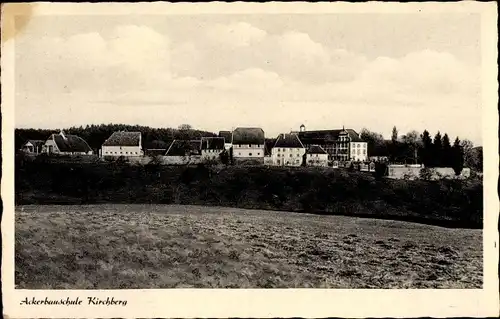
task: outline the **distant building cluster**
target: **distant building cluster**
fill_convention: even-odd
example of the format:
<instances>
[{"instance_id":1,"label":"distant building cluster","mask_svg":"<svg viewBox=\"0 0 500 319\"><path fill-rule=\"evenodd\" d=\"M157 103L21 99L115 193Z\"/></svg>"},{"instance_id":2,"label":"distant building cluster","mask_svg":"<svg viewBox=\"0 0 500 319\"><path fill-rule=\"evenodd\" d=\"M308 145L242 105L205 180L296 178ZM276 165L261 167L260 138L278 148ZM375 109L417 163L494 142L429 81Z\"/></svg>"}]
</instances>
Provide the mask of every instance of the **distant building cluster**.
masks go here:
<instances>
[{"instance_id":1,"label":"distant building cluster","mask_svg":"<svg viewBox=\"0 0 500 319\"><path fill-rule=\"evenodd\" d=\"M140 132L128 132L124 131L114 132L102 145L97 156L104 158L134 158L148 156L160 156L168 158L171 163L186 161L186 157L202 161L218 160L222 154L227 154L235 163L248 161L277 166L327 166L332 162L354 161L363 162L368 161L368 147L367 142L363 141L358 133L351 129L318 130L307 131L303 124L299 130L288 133L279 134L273 143L266 142L264 129L255 127L238 127L231 131L220 131L217 137L202 137L198 140L174 140L169 144L159 140L152 148L144 150L142 144L142 136ZM52 134L46 141L38 140L28 140L22 147L23 151L36 154L44 153L66 155L93 155L93 151L86 141L77 136L66 134L62 131L58 134Z\"/></svg>"}]
</instances>

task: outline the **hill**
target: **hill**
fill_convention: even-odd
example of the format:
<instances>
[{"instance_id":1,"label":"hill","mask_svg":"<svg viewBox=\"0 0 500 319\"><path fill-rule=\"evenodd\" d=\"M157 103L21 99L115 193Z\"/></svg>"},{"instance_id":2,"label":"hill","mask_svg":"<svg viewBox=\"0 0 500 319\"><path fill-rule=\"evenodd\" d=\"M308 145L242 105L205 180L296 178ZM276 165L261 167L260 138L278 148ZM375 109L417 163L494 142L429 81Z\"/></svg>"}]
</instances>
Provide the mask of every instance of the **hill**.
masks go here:
<instances>
[{"instance_id":1,"label":"hill","mask_svg":"<svg viewBox=\"0 0 500 319\"><path fill-rule=\"evenodd\" d=\"M301 212L321 214L363 216L414 221L452 227L482 228L483 212L483 192L482 181L478 179L465 180L413 181L382 179L378 180L368 173L352 172L343 169L287 168L258 166L252 167L228 166L207 167L202 165L189 167L149 165L143 166L114 163L81 163L77 164L33 162L16 162L15 171L16 205L35 204L82 204L115 203L204 205Z\"/></svg>"}]
</instances>

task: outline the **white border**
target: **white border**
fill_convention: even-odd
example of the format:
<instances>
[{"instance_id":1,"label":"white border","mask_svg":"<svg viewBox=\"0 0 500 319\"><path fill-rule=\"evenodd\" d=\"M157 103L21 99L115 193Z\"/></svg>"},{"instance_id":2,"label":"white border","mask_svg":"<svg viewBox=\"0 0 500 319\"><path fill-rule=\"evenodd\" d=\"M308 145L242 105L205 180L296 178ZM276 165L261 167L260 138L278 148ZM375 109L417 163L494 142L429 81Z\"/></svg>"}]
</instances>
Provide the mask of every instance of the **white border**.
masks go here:
<instances>
[{"instance_id":1,"label":"white border","mask_svg":"<svg viewBox=\"0 0 500 319\"><path fill-rule=\"evenodd\" d=\"M4 208L2 226L3 245L2 274L4 315L16 318L59 318L120 317L124 318L183 317L330 317L439 317L463 316L474 317L496 316L499 312L499 291L497 271L498 259L498 234L497 230L499 206L497 191L498 167L498 135L497 52L496 3L461 2L451 3L384 3L378 2L356 3L302 3L298 2L280 3L207 3L199 4L181 3L173 4L158 2L154 3L35 3L30 5L36 15L70 14L74 15L205 14L263 13L270 14L297 13L360 13L461 12L480 13L482 18L482 62L484 173L485 214L484 221L484 288L475 290L362 290L315 289L211 289L117 290L14 290L14 175L13 171L14 155L14 50L13 39L3 41L13 15L25 12L26 4L6 4L2 9L2 100L3 176L1 186ZM128 300L127 306L104 307L100 306L20 306L20 300L29 297L45 298L49 297L81 297L94 296L102 298L109 296Z\"/></svg>"}]
</instances>

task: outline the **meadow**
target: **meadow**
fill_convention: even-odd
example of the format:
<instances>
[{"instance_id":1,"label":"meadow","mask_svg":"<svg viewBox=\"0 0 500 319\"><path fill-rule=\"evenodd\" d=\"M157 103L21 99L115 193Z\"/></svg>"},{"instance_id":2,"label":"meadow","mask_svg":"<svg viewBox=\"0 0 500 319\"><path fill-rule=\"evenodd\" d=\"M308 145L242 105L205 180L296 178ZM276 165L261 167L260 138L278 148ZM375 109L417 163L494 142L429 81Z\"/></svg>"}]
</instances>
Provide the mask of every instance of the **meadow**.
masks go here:
<instances>
[{"instance_id":1,"label":"meadow","mask_svg":"<svg viewBox=\"0 0 500 319\"><path fill-rule=\"evenodd\" d=\"M15 279L17 288L34 289L181 288L436 288L482 288L482 231L478 229L445 228L408 222L344 216L315 215L304 213L184 205L134 204L103 204L99 205L25 205L16 207L15 260Z\"/></svg>"}]
</instances>

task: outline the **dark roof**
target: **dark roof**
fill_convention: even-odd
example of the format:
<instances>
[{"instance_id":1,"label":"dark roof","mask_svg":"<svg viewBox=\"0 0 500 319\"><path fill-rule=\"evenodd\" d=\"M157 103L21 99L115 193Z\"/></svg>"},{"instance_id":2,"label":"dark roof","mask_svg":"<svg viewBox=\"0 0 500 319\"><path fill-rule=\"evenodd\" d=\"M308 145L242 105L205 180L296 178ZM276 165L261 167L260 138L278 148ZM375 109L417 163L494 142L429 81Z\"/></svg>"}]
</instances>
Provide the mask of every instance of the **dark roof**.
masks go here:
<instances>
[{"instance_id":1,"label":"dark roof","mask_svg":"<svg viewBox=\"0 0 500 319\"><path fill-rule=\"evenodd\" d=\"M174 140L171 144L166 153L167 156L179 156L196 155L200 155L201 147L201 141L199 140Z\"/></svg>"},{"instance_id":2,"label":"dark roof","mask_svg":"<svg viewBox=\"0 0 500 319\"><path fill-rule=\"evenodd\" d=\"M351 142L364 142L359 136L355 130L351 129L337 129L333 130L320 130L299 132L299 137L304 144L320 144L329 143L337 141L342 133L347 134L350 138Z\"/></svg>"},{"instance_id":3,"label":"dark roof","mask_svg":"<svg viewBox=\"0 0 500 319\"><path fill-rule=\"evenodd\" d=\"M227 143L231 143L232 139L232 133L229 131L220 131L219 133L219 137L225 138L224 139L226 144Z\"/></svg>"},{"instance_id":4,"label":"dark roof","mask_svg":"<svg viewBox=\"0 0 500 319\"><path fill-rule=\"evenodd\" d=\"M327 153L321 146L317 145L313 145L309 147L307 151L308 154L327 154Z\"/></svg>"},{"instance_id":5,"label":"dark roof","mask_svg":"<svg viewBox=\"0 0 500 319\"><path fill-rule=\"evenodd\" d=\"M232 144L265 144L265 138L264 131L260 128L253 128L239 127L234 130L232 136Z\"/></svg>"},{"instance_id":6,"label":"dark roof","mask_svg":"<svg viewBox=\"0 0 500 319\"><path fill-rule=\"evenodd\" d=\"M164 149L166 150L169 146L169 144L164 141L160 140L154 140L146 144L146 149L153 150Z\"/></svg>"},{"instance_id":7,"label":"dark roof","mask_svg":"<svg viewBox=\"0 0 500 319\"><path fill-rule=\"evenodd\" d=\"M275 144L274 147L283 148L304 148L304 147L297 134L280 134L277 139Z\"/></svg>"},{"instance_id":8,"label":"dark roof","mask_svg":"<svg viewBox=\"0 0 500 319\"><path fill-rule=\"evenodd\" d=\"M222 137L203 137L201 141L201 148L202 150L207 149L211 149L222 150L226 147L224 142L226 140Z\"/></svg>"},{"instance_id":9,"label":"dark roof","mask_svg":"<svg viewBox=\"0 0 500 319\"><path fill-rule=\"evenodd\" d=\"M83 152L87 153L92 151L92 150L85 140L75 135L64 134L64 136L60 134L52 134L50 139L53 139L57 146L60 152L76 152L80 153Z\"/></svg>"},{"instance_id":10,"label":"dark roof","mask_svg":"<svg viewBox=\"0 0 500 319\"><path fill-rule=\"evenodd\" d=\"M140 146L141 134L140 132L128 132L121 131L117 132L114 132L103 144L103 146Z\"/></svg>"}]
</instances>

